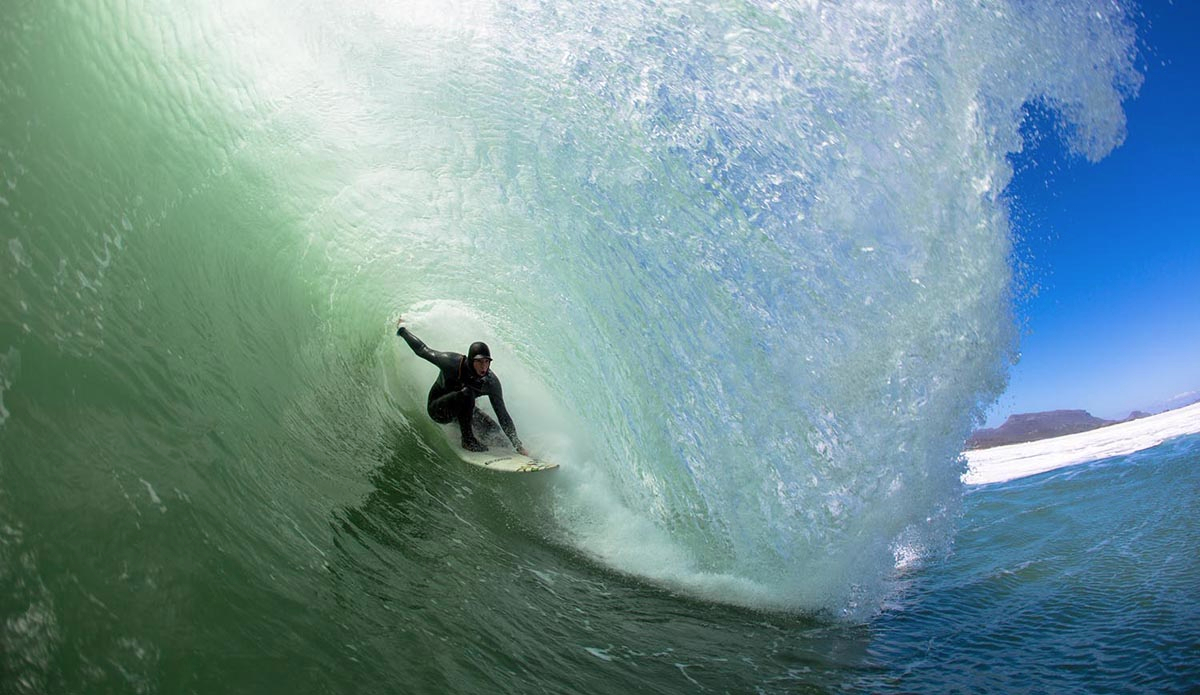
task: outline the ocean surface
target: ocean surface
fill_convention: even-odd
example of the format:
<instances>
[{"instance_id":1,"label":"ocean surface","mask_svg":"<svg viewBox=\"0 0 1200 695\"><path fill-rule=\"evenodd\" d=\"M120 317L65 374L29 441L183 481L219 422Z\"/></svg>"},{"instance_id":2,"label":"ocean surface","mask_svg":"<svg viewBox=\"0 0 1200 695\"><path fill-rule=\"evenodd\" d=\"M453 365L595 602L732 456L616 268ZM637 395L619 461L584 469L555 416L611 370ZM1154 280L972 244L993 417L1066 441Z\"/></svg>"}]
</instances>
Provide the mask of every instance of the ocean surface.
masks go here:
<instances>
[{"instance_id":1,"label":"ocean surface","mask_svg":"<svg viewBox=\"0 0 1200 695\"><path fill-rule=\"evenodd\" d=\"M1136 8L1109 2L494 2L10 0L0 17L0 693L1189 692L1199 684L1198 437L1186 434L1134 453L991 484L965 485L961 443L1004 387L1019 335L1014 308L1025 290L1006 191L1036 110L1074 153L1098 161L1124 138L1123 104L1140 86ZM434 348L462 351L471 340L487 340L522 439L563 468L551 474L501 476L460 464L422 406L433 372L392 335L397 316Z\"/></svg>"}]
</instances>

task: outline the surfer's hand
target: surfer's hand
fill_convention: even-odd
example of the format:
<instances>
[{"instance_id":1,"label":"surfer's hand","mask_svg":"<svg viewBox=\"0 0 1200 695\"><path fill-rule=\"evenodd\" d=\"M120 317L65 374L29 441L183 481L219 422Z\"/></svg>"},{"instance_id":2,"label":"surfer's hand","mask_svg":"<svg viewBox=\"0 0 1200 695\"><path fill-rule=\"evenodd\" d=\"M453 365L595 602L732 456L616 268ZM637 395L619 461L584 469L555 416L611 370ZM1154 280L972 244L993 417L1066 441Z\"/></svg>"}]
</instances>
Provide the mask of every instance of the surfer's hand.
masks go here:
<instances>
[{"instance_id":1,"label":"surfer's hand","mask_svg":"<svg viewBox=\"0 0 1200 695\"><path fill-rule=\"evenodd\" d=\"M401 316L400 316L397 321L396 327L397 329L398 330L403 327L404 321L403 317Z\"/></svg>"},{"instance_id":2,"label":"surfer's hand","mask_svg":"<svg viewBox=\"0 0 1200 695\"><path fill-rule=\"evenodd\" d=\"M517 447L516 451L523 456L530 457L530 455L528 451L525 447Z\"/></svg>"}]
</instances>

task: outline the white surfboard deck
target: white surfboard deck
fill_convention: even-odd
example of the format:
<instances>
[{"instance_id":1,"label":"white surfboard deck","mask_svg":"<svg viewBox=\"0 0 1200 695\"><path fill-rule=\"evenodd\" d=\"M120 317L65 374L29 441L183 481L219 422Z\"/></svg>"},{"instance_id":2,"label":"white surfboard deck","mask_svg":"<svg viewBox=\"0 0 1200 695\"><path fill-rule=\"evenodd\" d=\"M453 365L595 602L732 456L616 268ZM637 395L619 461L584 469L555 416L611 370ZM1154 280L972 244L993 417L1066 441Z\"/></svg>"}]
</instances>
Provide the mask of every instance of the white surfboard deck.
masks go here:
<instances>
[{"instance_id":1,"label":"white surfboard deck","mask_svg":"<svg viewBox=\"0 0 1200 695\"><path fill-rule=\"evenodd\" d=\"M457 445L451 445L455 453L464 462L479 467L502 472L521 473L534 472L557 469L559 464L524 456L510 449L493 447L484 452L475 452L469 451Z\"/></svg>"}]
</instances>

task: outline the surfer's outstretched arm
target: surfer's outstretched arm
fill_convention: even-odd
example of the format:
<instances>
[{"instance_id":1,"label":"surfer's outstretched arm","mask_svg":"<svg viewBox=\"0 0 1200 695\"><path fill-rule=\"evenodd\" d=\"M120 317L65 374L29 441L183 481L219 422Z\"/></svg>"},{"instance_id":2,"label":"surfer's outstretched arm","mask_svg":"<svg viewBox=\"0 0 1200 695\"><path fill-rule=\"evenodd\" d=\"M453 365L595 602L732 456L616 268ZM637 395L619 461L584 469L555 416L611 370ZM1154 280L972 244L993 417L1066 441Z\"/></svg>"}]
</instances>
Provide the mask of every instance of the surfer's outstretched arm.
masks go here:
<instances>
[{"instance_id":1,"label":"surfer's outstretched arm","mask_svg":"<svg viewBox=\"0 0 1200 695\"><path fill-rule=\"evenodd\" d=\"M405 340L405 341L417 356L428 361L441 368L447 365L457 364L457 356L450 353L440 352L431 349L405 327L402 318L397 322L397 335Z\"/></svg>"}]
</instances>

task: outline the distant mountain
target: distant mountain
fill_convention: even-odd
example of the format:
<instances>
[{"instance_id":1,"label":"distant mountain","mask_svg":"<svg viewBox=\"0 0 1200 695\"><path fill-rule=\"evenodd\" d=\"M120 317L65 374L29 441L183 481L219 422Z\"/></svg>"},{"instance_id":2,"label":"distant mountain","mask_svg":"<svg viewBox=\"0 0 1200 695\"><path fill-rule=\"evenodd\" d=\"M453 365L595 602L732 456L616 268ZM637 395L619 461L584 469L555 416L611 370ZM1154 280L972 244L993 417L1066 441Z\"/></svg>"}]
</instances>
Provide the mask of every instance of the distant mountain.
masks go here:
<instances>
[{"instance_id":1,"label":"distant mountain","mask_svg":"<svg viewBox=\"0 0 1200 695\"><path fill-rule=\"evenodd\" d=\"M1174 397L1171 401L1176 405L1172 408L1156 409L1151 413L1135 410L1122 420L1107 420L1095 417L1085 410L1061 410L1011 415L1000 427L975 430L965 443L965 449L982 449L1011 444L1022 443L1093 430L1097 428L1148 417L1154 414L1200 402L1196 397L1199 392L1194 391Z\"/></svg>"},{"instance_id":2,"label":"distant mountain","mask_svg":"<svg viewBox=\"0 0 1200 695\"><path fill-rule=\"evenodd\" d=\"M1000 427L976 430L968 439L965 446L969 449L980 449L1003 445L1028 442L1091 430L1118 422L1097 418L1084 410L1057 410L1044 412L1011 415ZM1128 419L1146 415L1145 413L1135 412Z\"/></svg>"}]
</instances>

